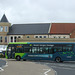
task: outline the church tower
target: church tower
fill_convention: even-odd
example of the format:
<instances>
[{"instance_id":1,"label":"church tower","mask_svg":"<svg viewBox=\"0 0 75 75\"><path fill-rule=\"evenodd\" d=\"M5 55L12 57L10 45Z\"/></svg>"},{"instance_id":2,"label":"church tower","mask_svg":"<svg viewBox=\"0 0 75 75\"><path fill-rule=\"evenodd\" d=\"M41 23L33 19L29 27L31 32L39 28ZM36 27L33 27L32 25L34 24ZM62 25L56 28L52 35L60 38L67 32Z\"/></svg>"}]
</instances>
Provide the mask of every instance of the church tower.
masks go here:
<instances>
[{"instance_id":1,"label":"church tower","mask_svg":"<svg viewBox=\"0 0 75 75\"><path fill-rule=\"evenodd\" d=\"M4 14L1 19L0 24L0 45L7 45L8 43L8 38L7 34L9 31L9 27L11 26L11 22L10 24L9 22L5 14Z\"/></svg>"}]
</instances>

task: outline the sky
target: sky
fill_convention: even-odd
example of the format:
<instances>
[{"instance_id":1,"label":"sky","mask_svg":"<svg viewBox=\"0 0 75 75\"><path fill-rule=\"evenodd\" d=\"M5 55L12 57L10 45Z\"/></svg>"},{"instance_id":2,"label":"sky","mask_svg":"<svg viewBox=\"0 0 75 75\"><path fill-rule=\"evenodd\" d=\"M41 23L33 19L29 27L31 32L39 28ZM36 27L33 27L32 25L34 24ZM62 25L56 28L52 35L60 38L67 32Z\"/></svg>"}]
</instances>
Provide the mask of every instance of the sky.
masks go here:
<instances>
[{"instance_id":1,"label":"sky","mask_svg":"<svg viewBox=\"0 0 75 75\"><path fill-rule=\"evenodd\" d=\"M13 24L17 24L21 23L19 24L32 23L60 23L58 22L63 23L75 23L75 0L0 0L0 19L2 18L3 14L5 14L9 22Z\"/></svg>"}]
</instances>

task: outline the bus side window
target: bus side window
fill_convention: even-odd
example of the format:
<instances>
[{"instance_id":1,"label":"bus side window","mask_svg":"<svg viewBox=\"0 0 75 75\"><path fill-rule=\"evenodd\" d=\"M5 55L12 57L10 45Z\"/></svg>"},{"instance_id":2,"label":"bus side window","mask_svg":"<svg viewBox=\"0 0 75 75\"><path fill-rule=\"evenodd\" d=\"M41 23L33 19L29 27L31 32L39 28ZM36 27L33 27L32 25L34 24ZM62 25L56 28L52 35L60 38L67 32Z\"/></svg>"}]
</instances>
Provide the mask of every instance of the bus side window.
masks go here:
<instances>
[{"instance_id":1,"label":"bus side window","mask_svg":"<svg viewBox=\"0 0 75 75\"><path fill-rule=\"evenodd\" d=\"M32 47L32 53L39 53L39 47Z\"/></svg>"},{"instance_id":2,"label":"bus side window","mask_svg":"<svg viewBox=\"0 0 75 75\"><path fill-rule=\"evenodd\" d=\"M44 47L43 52L44 54L48 54L49 52L49 51L48 47Z\"/></svg>"},{"instance_id":3,"label":"bus side window","mask_svg":"<svg viewBox=\"0 0 75 75\"><path fill-rule=\"evenodd\" d=\"M43 52L43 47L40 47L39 49L39 53L42 54Z\"/></svg>"},{"instance_id":4,"label":"bus side window","mask_svg":"<svg viewBox=\"0 0 75 75\"><path fill-rule=\"evenodd\" d=\"M53 50L52 47L49 47L49 54L53 54Z\"/></svg>"},{"instance_id":5,"label":"bus side window","mask_svg":"<svg viewBox=\"0 0 75 75\"><path fill-rule=\"evenodd\" d=\"M24 47L24 52L29 53L31 53L31 47Z\"/></svg>"},{"instance_id":6,"label":"bus side window","mask_svg":"<svg viewBox=\"0 0 75 75\"><path fill-rule=\"evenodd\" d=\"M8 46L7 51L11 51L11 47L9 47Z\"/></svg>"},{"instance_id":7,"label":"bus side window","mask_svg":"<svg viewBox=\"0 0 75 75\"><path fill-rule=\"evenodd\" d=\"M63 51L72 51L72 47L74 46L70 45L66 45L64 46L63 47Z\"/></svg>"},{"instance_id":8,"label":"bus side window","mask_svg":"<svg viewBox=\"0 0 75 75\"><path fill-rule=\"evenodd\" d=\"M53 51L56 52L61 52L62 50L62 46L55 46L54 48L53 46Z\"/></svg>"}]
</instances>

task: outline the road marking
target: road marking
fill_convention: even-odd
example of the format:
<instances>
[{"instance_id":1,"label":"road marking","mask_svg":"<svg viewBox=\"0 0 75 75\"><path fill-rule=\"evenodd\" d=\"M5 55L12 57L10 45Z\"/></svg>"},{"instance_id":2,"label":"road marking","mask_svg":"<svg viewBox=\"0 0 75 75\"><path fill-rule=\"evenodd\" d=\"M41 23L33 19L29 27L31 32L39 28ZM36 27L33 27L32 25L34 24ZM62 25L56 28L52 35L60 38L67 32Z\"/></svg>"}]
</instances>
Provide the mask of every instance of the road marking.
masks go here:
<instances>
[{"instance_id":1,"label":"road marking","mask_svg":"<svg viewBox=\"0 0 75 75\"><path fill-rule=\"evenodd\" d=\"M55 75L57 75L57 72L55 70Z\"/></svg>"},{"instance_id":2,"label":"road marking","mask_svg":"<svg viewBox=\"0 0 75 75\"><path fill-rule=\"evenodd\" d=\"M45 63L43 64L48 66L48 64L53 65L54 64L55 66L55 63ZM55 73L55 75L57 75L57 72L51 67L50 67ZM50 70L48 69L43 69L46 70ZM46 73L46 75L47 75L47 74Z\"/></svg>"},{"instance_id":3,"label":"road marking","mask_svg":"<svg viewBox=\"0 0 75 75\"><path fill-rule=\"evenodd\" d=\"M51 71L51 69L44 69L42 70L46 70L48 71L44 72L44 75L49 75L47 73Z\"/></svg>"},{"instance_id":4,"label":"road marking","mask_svg":"<svg viewBox=\"0 0 75 75\"><path fill-rule=\"evenodd\" d=\"M46 65L51 64L49 65L60 66L65 67L63 66L68 67L73 67L74 69L75 66L74 65L70 65L62 64L58 63L60 64L54 63L46 63Z\"/></svg>"},{"instance_id":5,"label":"road marking","mask_svg":"<svg viewBox=\"0 0 75 75\"><path fill-rule=\"evenodd\" d=\"M75 69L67 68L61 67L63 68L55 66L50 66L53 68L65 69L70 70L75 70Z\"/></svg>"},{"instance_id":6,"label":"road marking","mask_svg":"<svg viewBox=\"0 0 75 75\"><path fill-rule=\"evenodd\" d=\"M2 67L0 67L0 72L4 71L5 70L1 68L9 66L7 64L9 63L6 63L6 65L2 65Z\"/></svg>"},{"instance_id":7,"label":"road marking","mask_svg":"<svg viewBox=\"0 0 75 75\"><path fill-rule=\"evenodd\" d=\"M5 70L0 67L0 72L3 71Z\"/></svg>"}]
</instances>

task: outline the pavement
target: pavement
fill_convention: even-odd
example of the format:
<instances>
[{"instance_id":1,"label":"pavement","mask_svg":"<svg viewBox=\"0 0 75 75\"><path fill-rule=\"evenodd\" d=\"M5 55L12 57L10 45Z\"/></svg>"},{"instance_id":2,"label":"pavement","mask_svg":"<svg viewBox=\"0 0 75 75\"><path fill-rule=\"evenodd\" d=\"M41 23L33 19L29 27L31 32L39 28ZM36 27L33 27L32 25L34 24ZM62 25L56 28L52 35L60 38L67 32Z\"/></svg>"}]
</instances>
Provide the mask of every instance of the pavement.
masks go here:
<instances>
[{"instance_id":1,"label":"pavement","mask_svg":"<svg viewBox=\"0 0 75 75\"><path fill-rule=\"evenodd\" d=\"M40 64L38 61L37 63L32 61L18 61L10 59L10 60L3 59L5 60L6 60L6 61L8 64L8 66L4 68L3 67L4 71L0 72L0 75L55 75L55 71L46 65Z\"/></svg>"}]
</instances>

